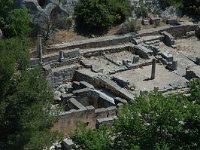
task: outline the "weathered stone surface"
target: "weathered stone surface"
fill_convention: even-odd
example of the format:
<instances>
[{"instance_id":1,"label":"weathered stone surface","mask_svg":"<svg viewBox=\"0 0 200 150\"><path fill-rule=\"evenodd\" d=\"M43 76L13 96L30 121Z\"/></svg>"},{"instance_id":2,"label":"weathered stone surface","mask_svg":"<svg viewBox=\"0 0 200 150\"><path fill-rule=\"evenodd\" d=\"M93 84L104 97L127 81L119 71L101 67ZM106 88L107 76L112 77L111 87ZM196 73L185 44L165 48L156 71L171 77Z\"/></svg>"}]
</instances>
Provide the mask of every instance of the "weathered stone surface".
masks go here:
<instances>
[{"instance_id":1,"label":"weathered stone surface","mask_svg":"<svg viewBox=\"0 0 200 150\"><path fill-rule=\"evenodd\" d=\"M84 59L81 59L80 63L86 68L91 68L92 67L92 63L88 60Z\"/></svg>"},{"instance_id":2,"label":"weathered stone surface","mask_svg":"<svg viewBox=\"0 0 200 150\"><path fill-rule=\"evenodd\" d=\"M166 20L166 23L172 25L178 25L179 23L177 18L175 16L174 18L170 18Z\"/></svg>"},{"instance_id":3,"label":"weathered stone surface","mask_svg":"<svg viewBox=\"0 0 200 150\"><path fill-rule=\"evenodd\" d=\"M74 98L70 98L67 103L70 108L73 109L86 109L83 105Z\"/></svg>"},{"instance_id":4,"label":"weathered stone surface","mask_svg":"<svg viewBox=\"0 0 200 150\"><path fill-rule=\"evenodd\" d=\"M142 22L143 25L149 25L150 21L149 19L143 19Z\"/></svg>"},{"instance_id":5,"label":"weathered stone surface","mask_svg":"<svg viewBox=\"0 0 200 150\"><path fill-rule=\"evenodd\" d=\"M161 56L169 62L172 62L173 61L173 57L172 54L171 54L167 52L163 52L162 54L161 52Z\"/></svg>"},{"instance_id":6,"label":"weathered stone surface","mask_svg":"<svg viewBox=\"0 0 200 150\"><path fill-rule=\"evenodd\" d=\"M64 102L69 100L69 99L73 97L73 94L69 94L63 93L61 96L62 101L64 101Z\"/></svg>"},{"instance_id":7,"label":"weathered stone surface","mask_svg":"<svg viewBox=\"0 0 200 150\"><path fill-rule=\"evenodd\" d=\"M85 81L80 81L80 86L83 86L85 88L89 88L93 89L94 87L94 86Z\"/></svg>"},{"instance_id":8,"label":"weathered stone surface","mask_svg":"<svg viewBox=\"0 0 200 150\"><path fill-rule=\"evenodd\" d=\"M127 101L126 100L119 97L116 97L115 99L115 103L118 104L118 103L127 104Z\"/></svg>"},{"instance_id":9,"label":"weathered stone surface","mask_svg":"<svg viewBox=\"0 0 200 150\"><path fill-rule=\"evenodd\" d=\"M73 141L71 140L73 139L68 138L64 139L61 143L61 144L64 150L72 150L73 146L75 145Z\"/></svg>"},{"instance_id":10,"label":"weathered stone surface","mask_svg":"<svg viewBox=\"0 0 200 150\"><path fill-rule=\"evenodd\" d=\"M161 33L165 36L164 38L164 42L167 46L171 46L170 47L175 44L174 37L169 33L165 31Z\"/></svg>"},{"instance_id":11,"label":"weathered stone surface","mask_svg":"<svg viewBox=\"0 0 200 150\"><path fill-rule=\"evenodd\" d=\"M150 55L152 55L153 51L149 49L148 49L145 47L141 45L135 45L134 47L136 52L134 52L142 58L146 58L145 59L149 58Z\"/></svg>"},{"instance_id":12,"label":"weathered stone surface","mask_svg":"<svg viewBox=\"0 0 200 150\"><path fill-rule=\"evenodd\" d=\"M112 80L114 81L123 87L126 87L130 84L129 81L123 78L118 76L119 77L113 76Z\"/></svg>"},{"instance_id":13,"label":"weathered stone surface","mask_svg":"<svg viewBox=\"0 0 200 150\"><path fill-rule=\"evenodd\" d=\"M105 87L111 91L115 94L119 96L128 100L132 100L134 99L134 95L124 88L122 88L113 81L108 78L102 76L98 76L94 79L95 81L97 86L101 87Z\"/></svg>"},{"instance_id":14,"label":"weathered stone surface","mask_svg":"<svg viewBox=\"0 0 200 150\"><path fill-rule=\"evenodd\" d=\"M100 67L100 66L93 64L91 70L96 73L103 73L103 68Z\"/></svg>"},{"instance_id":15,"label":"weathered stone surface","mask_svg":"<svg viewBox=\"0 0 200 150\"><path fill-rule=\"evenodd\" d=\"M40 3L39 4L37 0L19 0L17 1L22 1L24 6L27 8L31 17L31 21L34 26L35 32L35 33L43 31L42 32L46 35L51 34L51 33L54 28L58 28L67 29L69 28L71 24L68 22L67 21L66 17L72 15L74 11L74 6L76 2L76 0L71 0L70 2L65 0L60 0L62 1L56 0L47 0L44 2Z\"/></svg>"},{"instance_id":16,"label":"weathered stone surface","mask_svg":"<svg viewBox=\"0 0 200 150\"><path fill-rule=\"evenodd\" d=\"M103 118L97 119L96 128L99 128L100 125L105 124L111 127L114 123L114 121L118 118L115 116L113 117Z\"/></svg>"}]
</instances>

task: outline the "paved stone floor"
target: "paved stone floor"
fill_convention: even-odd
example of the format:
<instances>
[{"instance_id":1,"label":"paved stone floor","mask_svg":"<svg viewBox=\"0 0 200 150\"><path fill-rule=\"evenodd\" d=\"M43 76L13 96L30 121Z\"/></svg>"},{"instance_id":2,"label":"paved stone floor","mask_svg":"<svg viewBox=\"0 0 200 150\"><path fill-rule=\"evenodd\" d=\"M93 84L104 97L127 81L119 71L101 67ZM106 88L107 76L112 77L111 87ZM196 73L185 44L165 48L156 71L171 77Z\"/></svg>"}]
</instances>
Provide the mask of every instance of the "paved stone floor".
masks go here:
<instances>
[{"instance_id":1,"label":"paved stone floor","mask_svg":"<svg viewBox=\"0 0 200 150\"><path fill-rule=\"evenodd\" d=\"M163 65L157 64L156 65L156 75L155 79L152 80L150 79L151 75L151 65L149 66L147 66L133 70L124 71L124 72L117 73L114 75L112 76L119 76L123 78L125 78L130 82L130 86L133 87L134 85L136 92L140 91L149 91L154 89L154 87L159 87L160 91L161 90L169 89L176 86L184 87L187 82L187 80L183 77L180 76L173 72L168 71Z\"/></svg>"}]
</instances>

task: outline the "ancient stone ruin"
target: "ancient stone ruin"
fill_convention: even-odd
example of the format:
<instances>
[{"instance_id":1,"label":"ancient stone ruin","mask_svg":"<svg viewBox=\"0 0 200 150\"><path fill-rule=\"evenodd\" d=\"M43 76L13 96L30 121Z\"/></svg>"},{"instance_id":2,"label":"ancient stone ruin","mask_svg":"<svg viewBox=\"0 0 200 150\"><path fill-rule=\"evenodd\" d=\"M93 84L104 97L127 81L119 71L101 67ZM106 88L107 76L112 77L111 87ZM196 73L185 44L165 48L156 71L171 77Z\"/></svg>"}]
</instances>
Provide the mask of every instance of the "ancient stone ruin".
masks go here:
<instances>
[{"instance_id":1,"label":"ancient stone ruin","mask_svg":"<svg viewBox=\"0 0 200 150\"><path fill-rule=\"evenodd\" d=\"M63 111L59 115L59 119L53 129L60 131L68 135L70 131L76 129L80 121L85 122L89 128L98 128L100 124L104 124L112 125L117 115L117 109L124 105L133 101L135 94L144 94L152 90L162 91L164 95L173 92L183 92L187 90L187 83L191 78L200 77L200 70L198 65L200 64L199 43L195 34L199 30L198 25L180 25L178 26L167 26L146 30L142 30L137 33L131 33L123 35L118 35L96 38L53 45L50 45L44 49L41 44L41 36L38 36L38 46L37 50L32 50L32 57L29 64L33 67L42 64L45 76L49 83L55 90L54 103L54 107L63 106ZM192 34L191 37L187 35Z\"/></svg>"}]
</instances>

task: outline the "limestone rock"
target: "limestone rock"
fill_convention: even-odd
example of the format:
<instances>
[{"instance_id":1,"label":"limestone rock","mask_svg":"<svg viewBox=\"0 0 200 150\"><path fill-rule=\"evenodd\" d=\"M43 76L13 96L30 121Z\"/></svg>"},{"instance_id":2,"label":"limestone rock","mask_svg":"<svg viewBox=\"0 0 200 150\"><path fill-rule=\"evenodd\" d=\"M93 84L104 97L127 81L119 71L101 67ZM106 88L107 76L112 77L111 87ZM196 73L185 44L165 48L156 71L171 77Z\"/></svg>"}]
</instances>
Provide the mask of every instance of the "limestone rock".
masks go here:
<instances>
[{"instance_id":1,"label":"limestone rock","mask_svg":"<svg viewBox=\"0 0 200 150\"><path fill-rule=\"evenodd\" d=\"M41 2L37 0L17 0L19 4L23 3L23 4L28 10L30 17L31 15L31 20L33 27L34 31L33 34L37 34L38 32L42 32L42 34L48 35L49 33L50 35L53 30L54 29L68 29L72 25L67 18L68 17L74 14L74 9L76 2L76 0L70 0L72 1L66 0L44 0L44 2Z\"/></svg>"}]
</instances>

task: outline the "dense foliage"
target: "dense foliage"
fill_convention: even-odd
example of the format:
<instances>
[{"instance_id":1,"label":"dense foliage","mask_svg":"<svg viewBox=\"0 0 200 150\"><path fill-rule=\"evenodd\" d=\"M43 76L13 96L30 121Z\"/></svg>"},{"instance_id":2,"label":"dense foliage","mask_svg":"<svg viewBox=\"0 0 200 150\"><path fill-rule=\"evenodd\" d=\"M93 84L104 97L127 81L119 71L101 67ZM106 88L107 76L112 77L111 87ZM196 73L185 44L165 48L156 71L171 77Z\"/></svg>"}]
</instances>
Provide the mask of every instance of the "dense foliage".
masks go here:
<instances>
[{"instance_id":1,"label":"dense foliage","mask_svg":"<svg viewBox=\"0 0 200 150\"><path fill-rule=\"evenodd\" d=\"M107 138L99 141L109 140L110 143L105 142L108 148L106 149L115 149L119 150L130 149L140 149L144 150L165 149L198 149L200 146L200 108L199 101L200 83L200 79L195 80L191 81L189 86L190 88L189 93L190 95L186 97L182 94L175 94L164 96L161 93L153 92L148 95L142 95L136 98L134 104L129 104L122 108L119 112L118 119L115 124L112 130L104 130L105 132L100 131L96 130L94 132L90 131L89 138L87 138L88 132L84 132L76 131L72 137L76 137L74 141L81 145L87 143L96 143L97 138L103 134ZM91 149L97 149L97 147L88 147ZM100 147L99 150L104 149ZM89 128L84 130L90 130ZM102 143L100 142L103 148Z\"/></svg>"},{"instance_id":2,"label":"dense foliage","mask_svg":"<svg viewBox=\"0 0 200 150\"><path fill-rule=\"evenodd\" d=\"M54 118L50 114L50 105L53 99L53 93L51 89L47 84L43 77L39 68L27 71L28 63L28 53L27 49L29 45L29 41L24 38L17 38L11 39L0 40L0 106L0 150L27 149L42 149L51 144L53 139L56 139L57 134L49 131L53 124Z\"/></svg>"},{"instance_id":3,"label":"dense foliage","mask_svg":"<svg viewBox=\"0 0 200 150\"><path fill-rule=\"evenodd\" d=\"M129 9L128 4L126 0L79 0L75 8L75 13L76 17L77 27L83 29L83 30L96 31L100 31L105 30L111 25L123 22L128 14Z\"/></svg>"},{"instance_id":4,"label":"dense foliage","mask_svg":"<svg viewBox=\"0 0 200 150\"><path fill-rule=\"evenodd\" d=\"M200 14L200 1L198 0L160 0L161 6L164 8L170 6L174 6L183 10L185 14L186 13L194 16L199 16Z\"/></svg>"},{"instance_id":5,"label":"dense foliage","mask_svg":"<svg viewBox=\"0 0 200 150\"><path fill-rule=\"evenodd\" d=\"M26 8L17 8L13 0L0 0L0 29L3 31L4 37L24 36L28 34L30 30L30 25L29 27L30 21L30 19L28 15L28 12Z\"/></svg>"},{"instance_id":6,"label":"dense foliage","mask_svg":"<svg viewBox=\"0 0 200 150\"><path fill-rule=\"evenodd\" d=\"M110 133L109 129L105 126L101 126L98 130L94 130L86 128L84 124L80 124L80 128L73 133L71 138L76 142L78 143L82 143L75 149L79 149L96 150L106 150L110 149Z\"/></svg>"}]
</instances>

